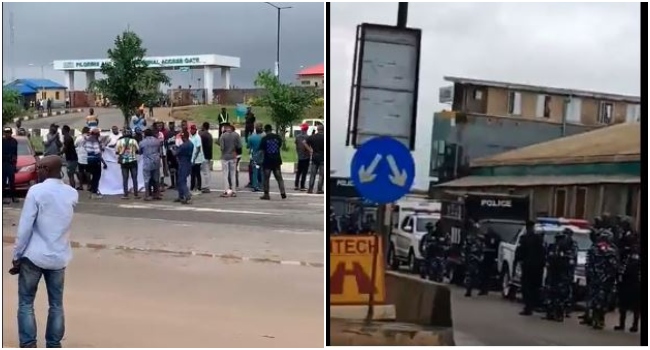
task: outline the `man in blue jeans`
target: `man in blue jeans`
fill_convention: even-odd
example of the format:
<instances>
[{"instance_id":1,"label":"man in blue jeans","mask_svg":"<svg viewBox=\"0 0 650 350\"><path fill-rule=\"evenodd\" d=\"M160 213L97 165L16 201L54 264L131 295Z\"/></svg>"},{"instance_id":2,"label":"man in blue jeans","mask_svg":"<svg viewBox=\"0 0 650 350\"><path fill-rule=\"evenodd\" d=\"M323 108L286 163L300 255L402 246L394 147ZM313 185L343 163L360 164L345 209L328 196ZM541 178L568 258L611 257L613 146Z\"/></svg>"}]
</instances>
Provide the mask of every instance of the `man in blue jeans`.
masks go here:
<instances>
[{"instance_id":1,"label":"man in blue jeans","mask_svg":"<svg viewBox=\"0 0 650 350\"><path fill-rule=\"evenodd\" d=\"M18 327L20 347L37 347L37 328L34 310L34 301L41 276L44 277L47 290L49 306L45 336L46 347L60 347L65 331L63 303L63 295L65 270L72 257L72 253L68 233L73 219L74 209L79 197L78 192L61 180L62 159L57 155L43 157L37 164L39 183L31 187L27 193L18 226L13 256L13 267L9 270L10 274L18 274Z\"/></svg>"},{"instance_id":2,"label":"man in blue jeans","mask_svg":"<svg viewBox=\"0 0 650 350\"><path fill-rule=\"evenodd\" d=\"M187 183L187 179L190 175L192 166L192 158L194 154L194 145L189 140L189 132L184 130L181 134L181 140L180 144L175 151L178 163L178 169L177 188L179 197L174 201L184 204L190 204L191 196Z\"/></svg>"}]
</instances>

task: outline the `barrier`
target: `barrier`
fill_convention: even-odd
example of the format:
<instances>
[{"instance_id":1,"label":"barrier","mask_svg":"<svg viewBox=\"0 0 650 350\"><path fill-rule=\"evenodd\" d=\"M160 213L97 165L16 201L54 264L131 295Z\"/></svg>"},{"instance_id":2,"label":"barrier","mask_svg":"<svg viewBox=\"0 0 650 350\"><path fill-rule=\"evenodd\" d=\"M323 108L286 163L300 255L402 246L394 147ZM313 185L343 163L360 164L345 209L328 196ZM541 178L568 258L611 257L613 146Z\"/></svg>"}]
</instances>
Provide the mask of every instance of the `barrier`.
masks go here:
<instances>
[{"instance_id":1,"label":"barrier","mask_svg":"<svg viewBox=\"0 0 650 350\"><path fill-rule=\"evenodd\" d=\"M406 322L437 327L453 327L451 305L451 293L449 289L446 285L440 284L422 279L416 276L405 275L393 272L386 272L386 299L387 303L394 304L396 308L396 320L400 322Z\"/></svg>"},{"instance_id":2,"label":"barrier","mask_svg":"<svg viewBox=\"0 0 650 350\"><path fill-rule=\"evenodd\" d=\"M329 329L330 329L329 339L332 346L451 346L455 345L453 329L449 328L442 328L398 322L374 322L368 325L363 321L356 320L330 319Z\"/></svg>"}]
</instances>

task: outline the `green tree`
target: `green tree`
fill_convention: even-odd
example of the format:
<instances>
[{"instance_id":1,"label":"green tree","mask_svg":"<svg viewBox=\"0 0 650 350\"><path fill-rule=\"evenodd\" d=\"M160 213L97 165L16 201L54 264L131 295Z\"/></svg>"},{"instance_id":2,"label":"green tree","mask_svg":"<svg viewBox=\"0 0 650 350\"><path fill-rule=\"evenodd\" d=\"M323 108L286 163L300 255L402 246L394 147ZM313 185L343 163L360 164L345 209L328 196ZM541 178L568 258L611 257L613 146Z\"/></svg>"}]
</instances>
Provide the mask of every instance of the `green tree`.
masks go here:
<instances>
[{"instance_id":1,"label":"green tree","mask_svg":"<svg viewBox=\"0 0 650 350\"><path fill-rule=\"evenodd\" d=\"M315 89L306 88L282 83L278 78L267 70L259 72L255 81L255 85L264 89L262 95L255 99L254 104L260 106L267 107L270 111L271 118L276 127L277 133L281 136L284 141L287 129L299 121L307 109L315 104L319 97ZM287 150L287 144L283 141L283 149Z\"/></svg>"},{"instance_id":2,"label":"green tree","mask_svg":"<svg viewBox=\"0 0 650 350\"><path fill-rule=\"evenodd\" d=\"M132 31L128 30L115 38L115 46L107 51L109 62L102 65L101 72L106 78L96 80L91 87L100 92L119 108L123 113L125 125L129 124L129 119L140 105L150 103L159 95L158 86L162 84L167 84L171 81L168 76L158 69L150 69L144 59L147 50L142 45L142 41L138 35Z\"/></svg>"},{"instance_id":3,"label":"green tree","mask_svg":"<svg viewBox=\"0 0 650 350\"><path fill-rule=\"evenodd\" d=\"M5 87L5 84L3 80L2 95L2 121L3 125L7 124L12 123L14 118L19 116L23 109L20 103L20 95L18 91L9 87Z\"/></svg>"}]
</instances>

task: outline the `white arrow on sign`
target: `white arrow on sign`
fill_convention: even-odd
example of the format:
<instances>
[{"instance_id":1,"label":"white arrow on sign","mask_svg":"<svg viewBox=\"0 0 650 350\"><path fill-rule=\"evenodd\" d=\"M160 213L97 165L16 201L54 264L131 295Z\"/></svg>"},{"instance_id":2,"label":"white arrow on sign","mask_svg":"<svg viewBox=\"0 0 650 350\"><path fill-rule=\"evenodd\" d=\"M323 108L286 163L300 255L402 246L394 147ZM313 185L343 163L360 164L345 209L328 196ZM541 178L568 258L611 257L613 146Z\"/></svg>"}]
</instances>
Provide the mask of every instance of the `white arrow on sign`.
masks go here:
<instances>
[{"instance_id":1,"label":"white arrow on sign","mask_svg":"<svg viewBox=\"0 0 650 350\"><path fill-rule=\"evenodd\" d=\"M371 182L375 180L376 176L375 172L376 168L383 157L381 154L377 154L371 163L367 168L365 166L361 166L358 173L359 177L361 183L366 183Z\"/></svg>"},{"instance_id":2,"label":"white arrow on sign","mask_svg":"<svg viewBox=\"0 0 650 350\"><path fill-rule=\"evenodd\" d=\"M405 169L400 171L394 158L392 155L388 155L386 158L392 173L389 177L389 179L394 185L402 187L405 186L407 179L407 174Z\"/></svg>"}]
</instances>

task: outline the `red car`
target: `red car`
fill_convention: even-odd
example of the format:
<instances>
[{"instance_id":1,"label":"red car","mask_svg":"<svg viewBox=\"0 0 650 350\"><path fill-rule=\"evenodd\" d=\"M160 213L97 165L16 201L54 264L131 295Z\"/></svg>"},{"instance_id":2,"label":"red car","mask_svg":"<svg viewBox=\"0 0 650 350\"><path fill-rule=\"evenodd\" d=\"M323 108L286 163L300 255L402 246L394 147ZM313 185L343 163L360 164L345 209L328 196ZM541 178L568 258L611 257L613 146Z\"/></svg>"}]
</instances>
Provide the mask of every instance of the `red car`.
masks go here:
<instances>
[{"instance_id":1,"label":"red car","mask_svg":"<svg viewBox=\"0 0 650 350\"><path fill-rule=\"evenodd\" d=\"M14 136L18 144L18 155L15 179L16 190L21 191L25 191L38 182L38 177L36 167L36 163L38 159L36 153L32 147L29 138L22 136Z\"/></svg>"}]
</instances>

